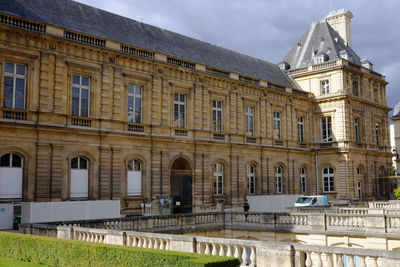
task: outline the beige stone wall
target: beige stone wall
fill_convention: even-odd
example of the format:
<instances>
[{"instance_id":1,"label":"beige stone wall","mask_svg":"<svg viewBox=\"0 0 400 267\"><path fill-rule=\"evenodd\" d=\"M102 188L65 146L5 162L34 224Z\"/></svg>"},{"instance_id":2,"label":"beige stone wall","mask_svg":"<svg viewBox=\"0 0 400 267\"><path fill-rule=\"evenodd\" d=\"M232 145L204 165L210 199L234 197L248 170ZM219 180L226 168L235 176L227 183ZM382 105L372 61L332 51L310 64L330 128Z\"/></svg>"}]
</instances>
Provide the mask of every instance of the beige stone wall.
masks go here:
<instances>
[{"instance_id":1,"label":"beige stone wall","mask_svg":"<svg viewBox=\"0 0 400 267\"><path fill-rule=\"evenodd\" d=\"M364 164L365 198L371 197L375 189L376 168L383 165L387 170L391 161L386 149L387 143L387 110L385 105L375 105L356 99L319 97L318 89L320 77L330 76L335 94L342 94L348 89L343 81L345 73L342 69L295 79L304 90L314 93L317 98L299 96L291 93L208 74L201 67L193 70L167 64L160 55L154 61L106 49L72 42L60 37L33 33L1 25L0 32L0 67L3 78L5 61L27 65L26 108L26 120L6 119L3 106L3 79L0 85L0 109L4 112L0 122L0 156L10 152L20 153L24 160L23 201L57 201L70 199L70 162L73 157L81 155L89 159L89 199L120 199L124 205L138 211L142 202L152 202L156 208L159 195L170 195L170 174L172 162L182 156L191 164L193 179L193 204L196 210L214 210L217 202L222 202L225 208L241 207L247 189L246 165L253 164L256 168L256 194L276 194L275 169L277 165L283 167L283 194L300 194L299 167L305 167L307 172L307 194L322 193L321 173L323 166L335 167L335 192L329 196L332 201L338 198L356 198L354 166ZM74 74L90 76L90 118L76 118L71 116L72 98L72 78ZM143 89L142 125L128 123L127 104L127 84L141 85ZM127 161L138 158L143 164L142 198L127 198ZM187 136L177 135L173 123L173 93L184 93L187 98L187 126L184 132ZM320 117L331 113L333 120L335 140L340 148L319 149L320 137ZM223 140L215 139L212 126L212 100L223 101ZM362 114L363 148L351 144L351 117L353 113ZM213 166L217 161L224 164L224 196L213 196ZM367 133L372 126L370 117L382 124L382 140L381 151L372 145L373 135ZM255 136L247 136L245 132L245 109L248 105L254 107ZM273 136L273 112L281 112L282 138L276 141ZM298 143L297 120L300 116L305 118L305 139L303 143ZM75 119L82 120L91 127L74 126ZM130 131L131 127L142 127L143 132Z\"/></svg>"}]
</instances>

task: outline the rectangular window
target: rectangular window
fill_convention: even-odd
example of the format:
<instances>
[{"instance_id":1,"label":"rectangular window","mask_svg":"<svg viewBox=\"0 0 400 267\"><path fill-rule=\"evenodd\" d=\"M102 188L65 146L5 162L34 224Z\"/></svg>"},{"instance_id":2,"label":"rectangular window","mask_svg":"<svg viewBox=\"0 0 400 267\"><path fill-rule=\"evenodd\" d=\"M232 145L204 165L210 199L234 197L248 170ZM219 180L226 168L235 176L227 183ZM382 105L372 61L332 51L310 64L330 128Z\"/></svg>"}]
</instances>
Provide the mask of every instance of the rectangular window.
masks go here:
<instances>
[{"instance_id":1,"label":"rectangular window","mask_svg":"<svg viewBox=\"0 0 400 267\"><path fill-rule=\"evenodd\" d=\"M358 96L359 96L358 84L357 81L355 81L352 83L353 91L353 95Z\"/></svg>"},{"instance_id":2,"label":"rectangular window","mask_svg":"<svg viewBox=\"0 0 400 267\"><path fill-rule=\"evenodd\" d=\"M26 66L24 65L7 62L5 63L4 80L4 87L3 104L5 108L20 109L25 109L26 87Z\"/></svg>"},{"instance_id":3,"label":"rectangular window","mask_svg":"<svg viewBox=\"0 0 400 267\"><path fill-rule=\"evenodd\" d=\"M376 123L375 126L375 131L376 145L380 145L380 127L379 123Z\"/></svg>"},{"instance_id":4,"label":"rectangular window","mask_svg":"<svg viewBox=\"0 0 400 267\"><path fill-rule=\"evenodd\" d=\"M213 109L212 107L213 115L213 124L214 132L222 133L223 131L222 112L222 101L219 101L213 100Z\"/></svg>"},{"instance_id":5,"label":"rectangular window","mask_svg":"<svg viewBox=\"0 0 400 267\"><path fill-rule=\"evenodd\" d=\"M322 172L323 184L323 191L326 192L334 192L334 172L333 168L329 167L325 167Z\"/></svg>"},{"instance_id":6,"label":"rectangular window","mask_svg":"<svg viewBox=\"0 0 400 267\"><path fill-rule=\"evenodd\" d=\"M186 95L175 93L174 96L174 126L178 128L186 128Z\"/></svg>"},{"instance_id":7,"label":"rectangular window","mask_svg":"<svg viewBox=\"0 0 400 267\"><path fill-rule=\"evenodd\" d=\"M320 141L325 142L329 142L333 140L332 137L332 131L331 116L329 116L321 118L321 122L322 140Z\"/></svg>"},{"instance_id":8,"label":"rectangular window","mask_svg":"<svg viewBox=\"0 0 400 267\"><path fill-rule=\"evenodd\" d=\"M246 106L245 111L246 130L246 134L252 136L254 135L254 107L248 106Z\"/></svg>"},{"instance_id":9,"label":"rectangular window","mask_svg":"<svg viewBox=\"0 0 400 267\"><path fill-rule=\"evenodd\" d=\"M359 133L359 118L355 118L354 121L354 132L355 142L360 142L359 137L360 136Z\"/></svg>"},{"instance_id":10,"label":"rectangular window","mask_svg":"<svg viewBox=\"0 0 400 267\"><path fill-rule=\"evenodd\" d=\"M273 118L274 124L274 138L277 139L281 139L281 112L274 112L274 120Z\"/></svg>"},{"instance_id":11,"label":"rectangular window","mask_svg":"<svg viewBox=\"0 0 400 267\"><path fill-rule=\"evenodd\" d=\"M373 93L374 97L374 101L377 102L378 102L378 90L376 89L374 89Z\"/></svg>"},{"instance_id":12,"label":"rectangular window","mask_svg":"<svg viewBox=\"0 0 400 267\"><path fill-rule=\"evenodd\" d=\"M329 84L329 80L324 80L322 81L321 82L321 95L328 94L330 93Z\"/></svg>"},{"instance_id":13,"label":"rectangular window","mask_svg":"<svg viewBox=\"0 0 400 267\"><path fill-rule=\"evenodd\" d=\"M219 195L223 194L223 165L221 164L216 164L214 175L214 186L213 191L214 195Z\"/></svg>"},{"instance_id":14,"label":"rectangular window","mask_svg":"<svg viewBox=\"0 0 400 267\"><path fill-rule=\"evenodd\" d=\"M304 142L304 117L298 117L298 141L300 142Z\"/></svg>"},{"instance_id":15,"label":"rectangular window","mask_svg":"<svg viewBox=\"0 0 400 267\"><path fill-rule=\"evenodd\" d=\"M73 75L72 92L72 115L75 116L85 117L89 117L90 95L90 78L86 76L77 75Z\"/></svg>"},{"instance_id":16,"label":"rectangular window","mask_svg":"<svg viewBox=\"0 0 400 267\"><path fill-rule=\"evenodd\" d=\"M142 87L140 86L128 84L128 120L129 122L138 123L142 123Z\"/></svg>"},{"instance_id":17,"label":"rectangular window","mask_svg":"<svg viewBox=\"0 0 400 267\"><path fill-rule=\"evenodd\" d=\"M300 168L300 185L301 193L305 193L306 191L306 172L305 168Z\"/></svg>"}]
</instances>

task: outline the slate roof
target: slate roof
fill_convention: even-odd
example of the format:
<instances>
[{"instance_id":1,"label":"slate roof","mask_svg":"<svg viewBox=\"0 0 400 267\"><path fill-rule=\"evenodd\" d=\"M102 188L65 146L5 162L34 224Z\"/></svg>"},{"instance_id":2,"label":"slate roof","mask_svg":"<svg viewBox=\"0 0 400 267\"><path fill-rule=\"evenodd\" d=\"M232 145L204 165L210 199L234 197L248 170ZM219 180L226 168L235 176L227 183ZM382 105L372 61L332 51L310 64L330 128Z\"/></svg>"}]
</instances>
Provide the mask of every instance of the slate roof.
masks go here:
<instances>
[{"instance_id":1,"label":"slate roof","mask_svg":"<svg viewBox=\"0 0 400 267\"><path fill-rule=\"evenodd\" d=\"M294 81L275 64L195 39L121 16L83 4L69 0L0 0L0 12L5 13L83 33L92 35L160 53L217 68L268 81L290 87L299 88Z\"/></svg>"},{"instance_id":2,"label":"slate roof","mask_svg":"<svg viewBox=\"0 0 400 267\"><path fill-rule=\"evenodd\" d=\"M339 51L346 51L348 55L347 59L361 66L360 58L351 48L345 44L345 42L333 28L324 19L312 23L308 30L304 33L295 45L291 48L282 61L286 62L290 65L290 69L293 69L306 66L313 64L313 52L318 56L324 53L329 56L329 60L334 60L340 58Z\"/></svg>"}]
</instances>

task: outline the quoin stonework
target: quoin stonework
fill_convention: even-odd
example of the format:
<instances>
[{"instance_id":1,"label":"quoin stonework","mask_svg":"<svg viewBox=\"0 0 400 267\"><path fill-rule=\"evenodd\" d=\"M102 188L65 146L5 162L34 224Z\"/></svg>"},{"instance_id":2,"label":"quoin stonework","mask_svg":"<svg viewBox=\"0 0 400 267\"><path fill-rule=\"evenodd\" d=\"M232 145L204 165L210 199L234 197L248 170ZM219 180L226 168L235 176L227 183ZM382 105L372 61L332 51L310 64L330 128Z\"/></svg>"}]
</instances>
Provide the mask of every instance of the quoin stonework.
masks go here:
<instances>
[{"instance_id":1,"label":"quoin stonework","mask_svg":"<svg viewBox=\"0 0 400 267\"><path fill-rule=\"evenodd\" d=\"M279 64L274 64L75 2L64 0L6 0L0 2L0 158L0 197L2 201L61 201L81 199L120 199L125 213L141 211L141 203L152 203L153 213L159 212L160 199L172 199L173 213L193 212L242 207L246 195L275 194L326 194L331 202L343 200L365 200L387 196L388 191L386 182L392 168L389 138L388 107L386 103L385 76L374 71L370 62L359 57L352 49L350 21L353 16L349 11L339 10L312 24Z\"/></svg>"}]
</instances>

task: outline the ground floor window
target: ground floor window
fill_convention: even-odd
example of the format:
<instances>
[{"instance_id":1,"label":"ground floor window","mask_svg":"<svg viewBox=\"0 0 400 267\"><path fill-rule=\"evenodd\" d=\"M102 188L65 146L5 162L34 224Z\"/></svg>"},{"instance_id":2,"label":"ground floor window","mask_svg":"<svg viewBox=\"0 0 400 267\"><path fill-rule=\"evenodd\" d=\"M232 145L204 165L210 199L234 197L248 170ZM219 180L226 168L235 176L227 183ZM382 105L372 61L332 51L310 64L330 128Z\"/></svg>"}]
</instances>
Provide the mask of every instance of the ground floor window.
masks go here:
<instances>
[{"instance_id":1,"label":"ground floor window","mask_svg":"<svg viewBox=\"0 0 400 267\"><path fill-rule=\"evenodd\" d=\"M255 194L255 166L253 165L247 165L247 178L248 182L247 193L250 194Z\"/></svg>"},{"instance_id":2,"label":"ground floor window","mask_svg":"<svg viewBox=\"0 0 400 267\"><path fill-rule=\"evenodd\" d=\"M135 159L128 162L128 178L127 195L130 196L141 196L142 194L142 162L137 159Z\"/></svg>"},{"instance_id":3,"label":"ground floor window","mask_svg":"<svg viewBox=\"0 0 400 267\"><path fill-rule=\"evenodd\" d=\"M88 198L89 178L89 167L88 165L89 161L84 157L79 156L74 158L71 161L71 170L70 197L71 199L78 198Z\"/></svg>"},{"instance_id":4,"label":"ground floor window","mask_svg":"<svg viewBox=\"0 0 400 267\"><path fill-rule=\"evenodd\" d=\"M22 157L15 153L9 153L4 155L0 159L0 199L22 199L22 194L23 172L23 161Z\"/></svg>"},{"instance_id":5,"label":"ground floor window","mask_svg":"<svg viewBox=\"0 0 400 267\"><path fill-rule=\"evenodd\" d=\"M275 171L276 185L276 193L282 193L282 178L283 168L281 166L277 166Z\"/></svg>"},{"instance_id":6,"label":"ground floor window","mask_svg":"<svg viewBox=\"0 0 400 267\"><path fill-rule=\"evenodd\" d=\"M215 165L214 176L214 185L213 192L216 196L217 195L223 194L223 175L224 167L222 164L218 163Z\"/></svg>"},{"instance_id":7,"label":"ground floor window","mask_svg":"<svg viewBox=\"0 0 400 267\"><path fill-rule=\"evenodd\" d=\"M305 168L300 168L300 185L301 193L305 193L306 191L306 172Z\"/></svg>"},{"instance_id":8,"label":"ground floor window","mask_svg":"<svg viewBox=\"0 0 400 267\"><path fill-rule=\"evenodd\" d=\"M324 167L322 171L323 187L323 191L326 192L334 192L334 171L332 167Z\"/></svg>"}]
</instances>

